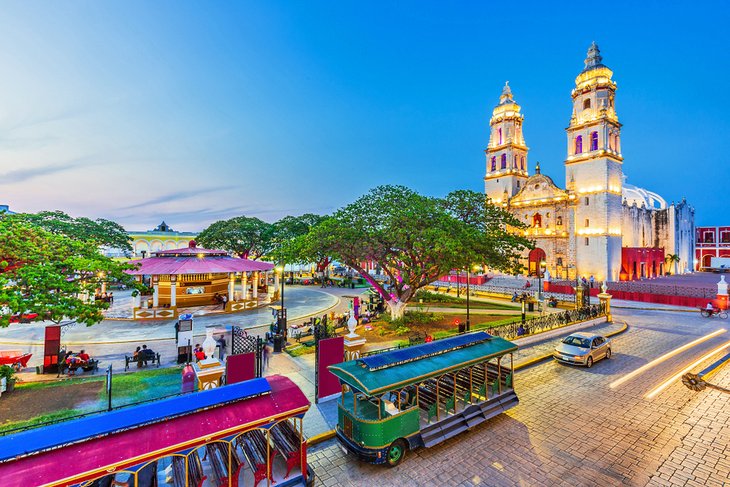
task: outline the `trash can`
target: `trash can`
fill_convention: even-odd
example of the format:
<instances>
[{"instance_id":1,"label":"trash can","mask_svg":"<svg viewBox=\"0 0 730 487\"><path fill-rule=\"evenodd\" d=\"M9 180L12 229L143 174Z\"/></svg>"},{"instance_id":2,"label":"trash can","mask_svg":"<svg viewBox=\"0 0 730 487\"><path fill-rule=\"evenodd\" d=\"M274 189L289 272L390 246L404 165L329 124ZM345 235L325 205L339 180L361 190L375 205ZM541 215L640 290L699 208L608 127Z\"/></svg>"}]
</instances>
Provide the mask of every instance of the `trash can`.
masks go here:
<instances>
[{"instance_id":1,"label":"trash can","mask_svg":"<svg viewBox=\"0 0 730 487\"><path fill-rule=\"evenodd\" d=\"M466 324L460 322L458 326L459 333L464 333L466 330Z\"/></svg>"},{"instance_id":2,"label":"trash can","mask_svg":"<svg viewBox=\"0 0 730 487\"><path fill-rule=\"evenodd\" d=\"M281 352L283 348L284 339L283 335L279 334L275 334L274 337L273 341L274 347L274 352Z\"/></svg>"},{"instance_id":3,"label":"trash can","mask_svg":"<svg viewBox=\"0 0 730 487\"><path fill-rule=\"evenodd\" d=\"M530 312L534 312L535 305L534 301L529 301L527 304L528 311Z\"/></svg>"}]
</instances>

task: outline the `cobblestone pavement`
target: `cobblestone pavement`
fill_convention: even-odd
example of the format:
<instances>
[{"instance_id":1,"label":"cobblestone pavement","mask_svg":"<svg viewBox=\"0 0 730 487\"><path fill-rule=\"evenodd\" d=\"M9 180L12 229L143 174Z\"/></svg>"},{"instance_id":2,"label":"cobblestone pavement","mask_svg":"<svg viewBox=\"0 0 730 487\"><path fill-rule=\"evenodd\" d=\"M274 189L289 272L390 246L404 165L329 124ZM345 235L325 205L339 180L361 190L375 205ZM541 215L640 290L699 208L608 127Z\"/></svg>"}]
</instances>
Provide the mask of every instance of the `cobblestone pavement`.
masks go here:
<instances>
[{"instance_id":1,"label":"cobblestone pavement","mask_svg":"<svg viewBox=\"0 0 730 487\"><path fill-rule=\"evenodd\" d=\"M705 319L693 314L640 310L621 310L615 318L627 320L632 328L613 339L613 357L588 369L545 363L518 373L514 382L521 402L518 406L462 435L433 448L411 451L400 466L392 469L361 463L343 453L333 440L310 449L309 459L317 475L318 485L332 486L365 485L376 482L378 486L423 486L582 485L591 486L642 485L661 486L730 485L730 398L719 391L692 392L677 381L652 400L643 398L646 393L711 350L730 340L730 332L712 338L663 362L612 390L608 384L669 351L730 323ZM730 383L730 366L713 377L713 382L727 387ZM713 360L709 359L693 370L698 371Z\"/></svg>"}]
</instances>

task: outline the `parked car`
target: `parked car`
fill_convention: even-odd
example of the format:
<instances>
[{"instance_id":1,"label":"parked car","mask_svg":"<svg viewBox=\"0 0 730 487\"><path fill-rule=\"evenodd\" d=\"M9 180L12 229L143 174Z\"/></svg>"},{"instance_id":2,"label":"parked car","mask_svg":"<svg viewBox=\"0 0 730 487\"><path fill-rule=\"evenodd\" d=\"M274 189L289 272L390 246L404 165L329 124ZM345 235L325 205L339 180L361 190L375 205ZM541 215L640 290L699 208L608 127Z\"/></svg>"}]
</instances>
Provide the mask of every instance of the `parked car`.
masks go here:
<instances>
[{"instance_id":1,"label":"parked car","mask_svg":"<svg viewBox=\"0 0 730 487\"><path fill-rule=\"evenodd\" d=\"M554 351L553 356L558 362L572 364L583 365L588 368L592 367L595 362L604 358L609 359L612 353L610 340L603 336L589 333L577 332L563 338Z\"/></svg>"},{"instance_id":2,"label":"parked car","mask_svg":"<svg viewBox=\"0 0 730 487\"><path fill-rule=\"evenodd\" d=\"M16 314L9 317L9 323L30 323L38 318L39 315L36 313L25 313L21 314Z\"/></svg>"}]
</instances>

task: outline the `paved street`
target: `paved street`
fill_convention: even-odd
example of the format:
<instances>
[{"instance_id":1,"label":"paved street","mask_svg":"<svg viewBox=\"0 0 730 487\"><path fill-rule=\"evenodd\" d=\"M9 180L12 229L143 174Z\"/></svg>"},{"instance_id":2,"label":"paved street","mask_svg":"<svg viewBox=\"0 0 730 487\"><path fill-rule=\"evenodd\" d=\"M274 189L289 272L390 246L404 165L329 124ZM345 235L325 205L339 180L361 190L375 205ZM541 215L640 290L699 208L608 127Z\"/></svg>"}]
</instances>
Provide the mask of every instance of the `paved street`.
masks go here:
<instances>
[{"instance_id":1,"label":"paved street","mask_svg":"<svg viewBox=\"0 0 730 487\"><path fill-rule=\"evenodd\" d=\"M313 448L309 456L320 483L326 486L366 485L376 481L378 486L470 485L494 486L509 485L582 485L597 486L622 485L730 485L730 409L728 396L716 391L691 392L677 381L651 400L642 397L650 390L709 351L728 341L730 333L724 333L680 353L613 389L608 384L673 349L730 324L724 321L704 319L694 314L639 310L620 310L615 319L625 319L631 326L629 331L613 339L614 356L611 360L599 362L591 370L550 363L542 364L518 373L515 384L521 402L519 406L463 435L431 449L422 449L409 454L402 465L393 469L364 464L344 455L333 440ZM713 377L713 382L730 386L730 367ZM712 360L708 360L693 370L698 371Z\"/></svg>"}]
</instances>

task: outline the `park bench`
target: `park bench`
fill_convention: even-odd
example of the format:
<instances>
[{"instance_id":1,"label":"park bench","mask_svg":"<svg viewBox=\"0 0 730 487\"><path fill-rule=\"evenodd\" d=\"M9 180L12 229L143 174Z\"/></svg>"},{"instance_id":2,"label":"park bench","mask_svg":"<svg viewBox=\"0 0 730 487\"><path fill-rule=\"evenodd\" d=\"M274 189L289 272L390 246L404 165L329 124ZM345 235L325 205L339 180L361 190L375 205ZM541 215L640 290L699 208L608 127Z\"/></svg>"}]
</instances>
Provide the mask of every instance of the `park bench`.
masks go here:
<instances>
[{"instance_id":1,"label":"park bench","mask_svg":"<svg viewBox=\"0 0 730 487\"><path fill-rule=\"evenodd\" d=\"M308 336L313 336L313 327L310 321L298 328L291 328L290 331L291 335L300 343L302 338Z\"/></svg>"},{"instance_id":2,"label":"park bench","mask_svg":"<svg viewBox=\"0 0 730 487\"><path fill-rule=\"evenodd\" d=\"M93 375L98 369L98 365L99 361L95 359L90 359L89 361L82 364L71 364L66 363L66 359L65 354L61 354L59 358L58 369L58 376L59 376L65 373L69 375L75 374L79 368L86 372L90 371Z\"/></svg>"},{"instance_id":3,"label":"park bench","mask_svg":"<svg viewBox=\"0 0 730 487\"><path fill-rule=\"evenodd\" d=\"M245 464L252 470L254 477L254 487L261 481L266 479L273 483L272 472L271 466L276 451L269 448L268 441L264 433L260 430L253 430L240 435L236 441L242 452L245 458ZM270 452L267 463L267 451L271 451Z\"/></svg>"},{"instance_id":4,"label":"park bench","mask_svg":"<svg viewBox=\"0 0 730 487\"><path fill-rule=\"evenodd\" d=\"M153 365L160 366L160 356L159 352L154 352L150 350L148 352L143 354L144 353L140 352L136 360L133 356L129 356L125 355L125 371L129 369L130 365L136 362L139 368L140 367L146 366L147 361Z\"/></svg>"},{"instance_id":5,"label":"park bench","mask_svg":"<svg viewBox=\"0 0 730 487\"><path fill-rule=\"evenodd\" d=\"M275 448L282 457L286 460L287 470L284 479L288 478L292 469L297 466L301 467L301 440L299 435L288 419L284 420L271 428L271 438Z\"/></svg>"}]
</instances>

